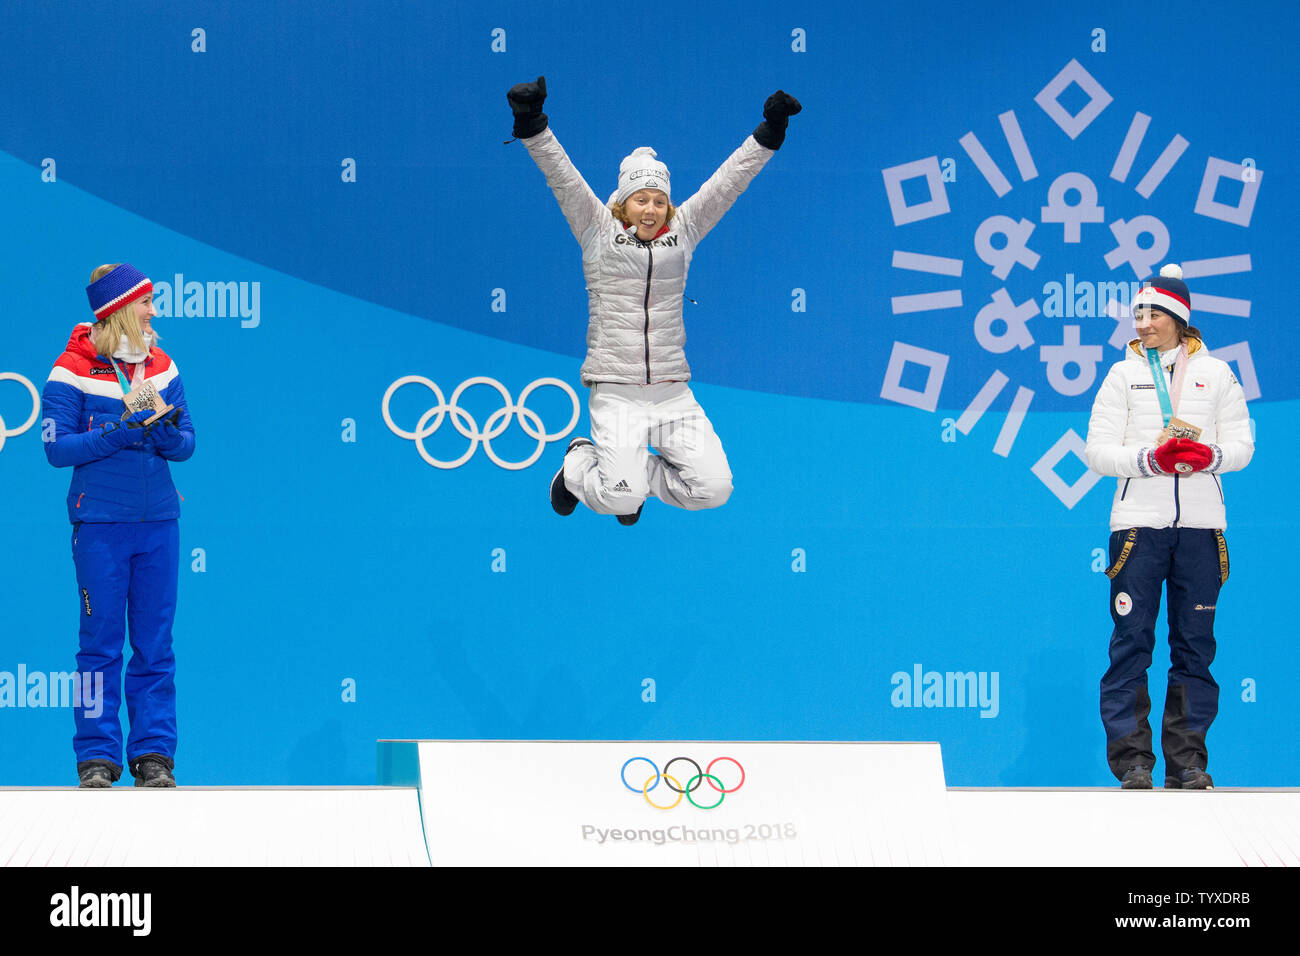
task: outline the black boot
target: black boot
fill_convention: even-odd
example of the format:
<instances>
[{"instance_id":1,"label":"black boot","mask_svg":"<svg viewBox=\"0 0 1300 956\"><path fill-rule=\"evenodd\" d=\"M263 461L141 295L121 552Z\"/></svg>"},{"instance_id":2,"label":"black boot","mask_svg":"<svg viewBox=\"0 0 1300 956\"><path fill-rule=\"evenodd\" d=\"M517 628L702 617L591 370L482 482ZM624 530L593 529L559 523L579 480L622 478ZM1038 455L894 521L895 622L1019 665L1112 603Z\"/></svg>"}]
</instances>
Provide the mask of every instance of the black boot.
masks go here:
<instances>
[{"instance_id":1,"label":"black boot","mask_svg":"<svg viewBox=\"0 0 1300 956\"><path fill-rule=\"evenodd\" d=\"M580 500L566 488L564 478L564 461L550 484L550 500L553 511L562 516L568 516L574 511ZM592 441L584 437L579 437L571 440L566 451L565 456L575 448L584 445L595 445Z\"/></svg>"},{"instance_id":2,"label":"black boot","mask_svg":"<svg viewBox=\"0 0 1300 956\"><path fill-rule=\"evenodd\" d=\"M1205 770L1193 767L1181 770L1177 776L1167 775L1165 782L1165 789L1179 789L1210 790L1214 789L1213 780Z\"/></svg>"},{"instance_id":3,"label":"black boot","mask_svg":"<svg viewBox=\"0 0 1300 956\"><path fill-rule=\"evenodd\" d=\"M135 780L135 787L166 788L173 788L177 785L172 773L174 764L172 760L160 754L145 754L130 762L130 768Z\"/></svg>"},{"instance_id":4,"label":"black boot","mask_svg":"<svg viewBox=\"0 0 1300 956\"><path fill-rule=\"evenodd\" d=\"M1153 782L1151 770L1144 766L1139 765L1131 768L1124 774L1121 783L1121 789L1143 789L1148 790L1153 789Z\"/></svg>"},{"instance_id":5,"label":"black boot","mask_svg":"<svg viewBox=\"0 0 1300 956\"><path fill-rule=\"evenodd\" d=\"M108 759L94 759L87 761L79 762L77 767L78 771L80 788L110 788L121 776L122 768Z\"/></svg>"}]
</instances>

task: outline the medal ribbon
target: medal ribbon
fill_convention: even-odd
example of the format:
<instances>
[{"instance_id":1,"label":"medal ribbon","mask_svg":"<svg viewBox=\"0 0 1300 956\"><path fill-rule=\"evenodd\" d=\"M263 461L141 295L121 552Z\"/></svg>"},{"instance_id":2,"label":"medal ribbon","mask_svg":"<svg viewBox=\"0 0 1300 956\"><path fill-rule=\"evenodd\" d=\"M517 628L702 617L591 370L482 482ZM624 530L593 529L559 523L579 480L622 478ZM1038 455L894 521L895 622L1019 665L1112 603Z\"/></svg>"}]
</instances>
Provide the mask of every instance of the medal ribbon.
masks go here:
<instances>
[{"instance_id":1,"label":"medal ribbon","mask_svg":"<svg viewBox=\"0 0 1300 956\"><path fill-rule=\"evenodd\" d=\"M1164 420L1164 427L1168 427L1170 422L1176 413L1177 401L1181 396L1181 387L1186 366L1186 346L1181 343L1174 359L1175 366L1174 383L1174 401L1171 402L1170 389L1166 386L1164 370L1161 368L1158 350L1152 347L1146 350Z\"/></svg>"},{"instance_id":2,"label":"medal ribbon","mask_svg":"<svg viewBox=\"0 0 1300 956\"><path fill-rule=\"evenodd\" d=\"M123 391L124 395L129 394L131 389L128 381L122 369L120 368L116 359L110 356L109 360L113 367L120 385Z\"/></svg>"}]
</instances>

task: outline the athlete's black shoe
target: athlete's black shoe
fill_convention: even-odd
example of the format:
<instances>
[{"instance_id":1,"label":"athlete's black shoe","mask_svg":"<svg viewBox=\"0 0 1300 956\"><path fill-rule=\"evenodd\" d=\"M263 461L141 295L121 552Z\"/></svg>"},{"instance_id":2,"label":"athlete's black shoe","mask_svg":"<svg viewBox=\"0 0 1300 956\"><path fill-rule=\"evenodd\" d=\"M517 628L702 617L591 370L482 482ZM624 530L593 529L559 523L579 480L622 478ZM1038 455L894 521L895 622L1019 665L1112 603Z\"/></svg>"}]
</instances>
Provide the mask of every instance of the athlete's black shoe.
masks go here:
<instances>
[{"instance_id":1,"label":"athlete's black shoe","mask_svg":"<svg viewBox=\"0 0 1300 956\"><path fill-rule=\"evenodd\" d=\"M166 788L173 788L177 786L172 771L174 765L171 760L160 754L146 754L131 761L130 768L135 780L135 787Z\"/></svg>"},{"instance_id":2,"label":"athlete's black shoe","mask_svg":"<svg viewBox=\"0 0 1300 956\"><path fill-rule=\"evenodd\" d=\"M554 476L550 485L550 500L553 511L562 516L568 516L574 511L580 500L567 489L564 480L564 465L562 460L561 467ZM565 456L576 447L595 444L587 438L579 437L571 440L566 451Z\"/></svg>"},{"instance_id":3,"label":"athlete's black shoe","mask_svg":"<svg viewBox=\"0 0 1300 956\"><path fill-rule=\"evenodd\" d=\"M1177 777L1167 776L1164 785L1166 789L1212 790L1214 787L1212 777L1201 768L1184 768Z\"/></svg>"},{"instance_id":4,"label":"athlete's black shoe","mask_svg":"<svg viewBox=\"0 0 1300 956\"><path fill-rule=\"evenodd\" d=\"M634 514L626 515L616 515L618 522L625 526L630 526L636 524L640 517L644 505L644 501Z\"/></svg>"},{"instance_id":5,"label":"athlete's black shoe","mask_svg":"<svg viewBox=\"0 0 1300 956\"><path fill-rule=\"evenodd\" d=\"M111 761L104 759L97 759L78 763L79 788L109 788L121 776L121 768Z\"/></svg>"},{"instance_id":6,"label":"athlete's black shoe","mask_svg":"<svg viewBox=\"0 0 1300 956\"><path fill-rule=\"evenodd\" d=\"M1153 783L1151 769L1144 766L1139 765L1131 768L1125 772L1121 782L1121 789L1135 789L1148 790L1153 789Z\"/></svg>"}]
</instances>

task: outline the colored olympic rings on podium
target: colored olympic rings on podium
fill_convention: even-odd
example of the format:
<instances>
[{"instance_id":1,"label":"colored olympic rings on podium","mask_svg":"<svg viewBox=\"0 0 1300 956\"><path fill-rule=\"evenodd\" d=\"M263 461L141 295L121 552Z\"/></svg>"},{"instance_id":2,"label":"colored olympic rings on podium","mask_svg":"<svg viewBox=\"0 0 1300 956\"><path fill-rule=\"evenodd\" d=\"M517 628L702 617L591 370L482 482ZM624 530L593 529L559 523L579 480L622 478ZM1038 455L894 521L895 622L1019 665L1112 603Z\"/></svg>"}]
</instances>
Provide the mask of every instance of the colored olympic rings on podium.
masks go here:
<instances>
[{"instance_id":1,"label":"colored olympic rings on podium","mask_svg":"<svg viewBox=\"0 0 1300 956\"><path fill-rule=\"evenodd\" d=\"M649 798L649 789L653 789L650 785L650 780L656 780L655 787L659 783L654 776L647 779L642 789L642 793L648 803L657 809L665 810L675 808L680 802L685 791L678 787L673 788L677 793L677 797L672 803L665 805L658 804ZM665 774L661 777L666 781L670 781L675 785L677 781Z\"/></svg>"},{"instance_id":2,"label":"colored olympic rings on podium","mask_svg":"<svg viewBox=\"0 0 1300 956\"><path fill-rule=\"evenodd\" d=\"M711 810L722 804L726 796L739 790L745 784L745 770L737 759L726 756L715 757L702 771L697 762L690 757L678 756L668 761L661 770L651 759L643 757L633 757L626 761L621 768L620 777L624 786L634 793L640 793L651 806L663 810L673 809L681 803L683 796L693 805L700 809ZM740 779L733 787L727 787L721 779L712 772L715 765L721 762L728 762L734 765L740 774ZM627 772L629 766L638 762L646 763L652 771L638 788L628 781ZM689 763L695 770L683 787L678 778L670 775L669 770L678 761ZM705 781L718 795L716 802L708 804L697 802L693 795ZM669 803L657 803L649 796L659 785L661 781L666 788L676 794L676 798ZM633 779L639 778L639 771Z\"/></svg>"},{"instance_id":3,"label":"colored olympic rings on podium","mask_svg":"<svg viewBox=\"0 0 1300 956\"><path fill-rule=\"evenodd\" d=\"M525 387L516 404L503 384L487 376L476 376L461 383L447 400L437 384L425 376L407 375L393 382L384 394L381 407L385 423L395 435L416 443L419 454L429 465L444 470L457 468L469 461L481 442L489 459L505 470L521 470L536 463L548 443L560 440L570 434L582 414L578 396L568 384L556 378L539 378ZM395 424L390 414L390 402L395 392L406 384L421 384L432 392L437 402L420 417L413 431L404 430ZM557 432L546 432L539 415L524 405L533 390L544 386L558 387L567 394L572 404L572 414L567 424ZM517 418L523 431L538 442L536 449L525 460L517 462L504 461L492 450L491 441L504 433L513 418ZM481 430L473 417L457 404L465 390L476 385L489 385L500 394L504 405L488 417ZM469 448L458 458L448 461L433 458L423 441L435 433L448 415L455 430L470 441Z\"/></svg>"}]
</instances>

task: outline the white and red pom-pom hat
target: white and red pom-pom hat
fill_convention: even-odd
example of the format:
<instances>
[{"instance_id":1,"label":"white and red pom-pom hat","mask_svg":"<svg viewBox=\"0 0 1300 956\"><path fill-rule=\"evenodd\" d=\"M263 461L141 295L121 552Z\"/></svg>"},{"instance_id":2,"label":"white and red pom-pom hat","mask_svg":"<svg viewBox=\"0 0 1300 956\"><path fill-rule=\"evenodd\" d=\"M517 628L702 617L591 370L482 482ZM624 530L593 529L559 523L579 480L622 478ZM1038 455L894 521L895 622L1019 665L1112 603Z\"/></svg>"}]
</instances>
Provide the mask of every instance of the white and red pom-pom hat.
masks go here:
<instances>
[{"instance_id":1,"label":"white and red pom-pom hat","mask_svg":"<svg viewBox=\"0 0 1300 956\"><path fill-rule=\"evenodd\" d=\"M1190 319L1190 294L1186 285L1182 278L1182 268L1176 264L1168 264L1161 268L1159 275L1143 281L1141 288L1133 300L1130 310L1135 314L1140 307L1147 307L1159 309L1171 315L1184 327L1188 327Z\"/></svg>"},{"instance_id":2,"label":"white and red pom-pom hat","mask_svg":"<svg viewBox=\"0 0 1300 956\"><path fill-rule=\"evenodd\" d=\"M126 305L153 292L151 280L131 265L123 263L85 288L90 306L97 320L101 320Z\"/></svg>"}]
</instances>

